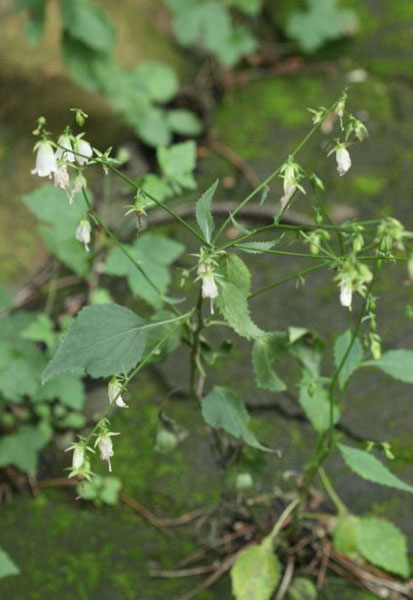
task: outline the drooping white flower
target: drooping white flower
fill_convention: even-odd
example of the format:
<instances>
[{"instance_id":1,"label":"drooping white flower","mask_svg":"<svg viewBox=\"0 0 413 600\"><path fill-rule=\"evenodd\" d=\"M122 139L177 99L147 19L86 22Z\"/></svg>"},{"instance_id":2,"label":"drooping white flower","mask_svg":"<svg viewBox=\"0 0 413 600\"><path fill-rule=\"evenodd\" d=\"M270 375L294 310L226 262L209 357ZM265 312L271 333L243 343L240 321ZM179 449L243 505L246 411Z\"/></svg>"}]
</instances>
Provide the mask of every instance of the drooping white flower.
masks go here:
<instances>
[{"instance_id":1,"label":"drooping white flower","mask_svg":"<svg viewBox=\"0 0 413 600\"><path fill-rule=\"evenodd\" d=\"M113 401L118 407L123 408L128 408L128 405L124 401L120 393L122 387L117 379L114 379L109 382L108 389L108 393L109 401L112 405Z\"/></svg>"},{"instance_id":2,"label":"drooping white flower","mask_svg":"<svg viewBox=\"0 0 413 600\"><path fill-rule=\"evenodd\" d=\"M39 142L37 146L36 162L35 167L31 172L32 174L36 174L41 177L51 177L52 173L55 173L58 169L57 163L55 155L52 144L48 140L44 140Z\"/></svg>"},{"instance_id":3,"label":"drooping white flower","mask_svg":"<svg viewBox=\"0 0 413 600\"><path fill-rule=\"evenodd\" d=\"M202 298L206 299L209 298L211 302L211 314L215 313L214 312L213 303L213 299L217 298L219 293L218 288L216 284L213 271L211 265L204 263L200 263L197 270L197 273L201 280L202 284Z\"/></svg>"},{"instance_id":4,"label":"drooping white flower","mask_svg":"<svg viewBox=\"0 0 413 600\"><path fill-rule=\"evenodd\" d=\"M75 444L73 448L72 464L72 468L75 469L80 469L82 466L84 462L85 458L85 449L83 444Z\"/></svg>"},{"instance_id":5,"label":"drooping white flower","mask_svg":"<svg viewBox=\"0 0 413 600\"><path fill-rule=\"evenodd\" d=\"M111 438L109 434L102 434L99 438L98 445L100 453L100 458L103 460L108 462L108 468L111 473L111 464L110 460L114 453L113 448L113 444Z\"/></svg>"},{"instance_id":6,"label":"drooping white flower","mask_svg":"<svg viewBox=\"0 0 413 600\"><path fill-rule=\"evenodd\" d=\"M71 139L68 135L64 134L59 137L59 138L57 143L58 147L56 151L56 157L58 160L63 157L66 161L71 163L75 161L75 157L73 153L73 149Z\"/></svg>"},{"instance_id":7,"label":"drooping white flower","mask_svg":"<svg viewBox=\"0 0 413 600\"><path fill-rule=\"evenodd\" d=\"M352 302L352 298L353 290L350 282L342 281L340 284L340 302L343 307L348 308L351 310Z\"/></svg>"},{"instance_id":8,"label":"drooping white flower","mask_svg":"<svg viewBox=\"0 0 413 600\"><path fill-rule=\"evenodd\" d=\"M66 190L69 188L69 182L70 182L66 164L64 163L60 165L59 164L57 169L54 173L54 185L59 188Z\"/></svg>"},{"instance_id":9,"label":"drooping white flower","mask_svg":"<svg viewBox=\"0 0 413 600\"><path fill-rule=\"evenodd\" d=\"M343 146L339 146L336 150L336 156L337 168L340 176L342 176L350 169L351 165L351 158L349 153L347 149Z\"/></svg>"},{"instance_id":10,"label":"drooping white flower","mask_svg":"<svg viewBox=\"0 0 413 600\"><path fill-rule=\"evenodd\" d=\"M74 181L73 187L72 187L71 191L67 193L69 199L69 203L72 204L74 200L76 194L77 194L83 190L81 189L86 189L87 183L86 179L85 178L82 174L83 173L78 173Z\"/></svg>"},{"instance_id":11,"label":"drooping white flower","mask_svg":"<svg viewBox=\"0 0 413 600\"><path fill-rule=\"evenodd\" d=\"M89 246L91 238L91 225L87 219L82 219L77 227L75 236L78 241L84 244L86 251L89 252Z\"/></svg>"},{"instance_id":12,"label":"drooping white flower","mask_svg":"<svg viewBox=\"0 0 413 600\"><path fill-rule=\"evenodd\" d=\"M89 159L93 156L93 151L91 145L84 139L81 138L76 140L76 159L78 163L82 166L88 163Z\"/></svg>"}]
</instances>

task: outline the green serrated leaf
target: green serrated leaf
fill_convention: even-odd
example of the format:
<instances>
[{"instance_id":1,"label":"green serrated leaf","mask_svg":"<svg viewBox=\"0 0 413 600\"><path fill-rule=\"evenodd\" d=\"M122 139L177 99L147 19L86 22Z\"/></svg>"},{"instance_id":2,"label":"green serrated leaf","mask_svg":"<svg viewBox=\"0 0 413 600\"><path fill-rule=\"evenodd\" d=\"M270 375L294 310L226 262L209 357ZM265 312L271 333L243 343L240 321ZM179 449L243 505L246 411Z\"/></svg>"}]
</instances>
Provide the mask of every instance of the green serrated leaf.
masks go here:
<instances>
[{"instance_id":1,"label":"green serrated leaf","mask_svg":"<svg viewBox=\"0 0 413 600\"><path fill-rule=\"evenodd\" d=\"M71 206L63 190L57 188L51 184L46 184L23 197L23 202L36 217L40 221L39 232L49 250L67 266L81 276L88 275L90 268L90 257L82 245L75 238L75 233L79 222L87 211L87 206L83 197L79 194Z\"/></svg>"},{"instance_id":2,"label":"green serrated leaf","mask_svg":"<svg viewBox=\"0 0 413 600\"><path fill-rule=\"evenodd\" d=\"M225 319L228 323L239 335L248 339L254 339L260 336L264 333L261 329L254 324L250 316L248 304L246 296L241 289L230 283L223 281L218 281L220 292L217 300L217 304Z\"/></svg>"},{"instance_id":3,"label":"green serrated leaf","mask_svg":"<svg viewBox=\"0 0 413 600\"><path fill-rule=\"evenodd\" d=\"M308 418L318 433L321 434L328 430L330 425L330 408L329 395L327 391L321 384L319 380L306 370L304 370L300 385L299 403ZM338 407L334 405L333 416L333 423L336 424L340 417L340 412Z\"/></svg>"},{"instance_id":4,"label":"green serrated leaf","mask_svg":"<svg viewBox=\"0 0 413 600\"><path fill-rule=\"evenodd\" d=\"M163 173L168 180L175 182L180 186L187 189L196 189L196 183L193 174L196 164L196 145L193 140L173 145L168 148L162 147L158 148L157 153L158 162Z\"/></svg>"},{"instance_id":5,"label":"green serrated leaf","mask_svg":"<svg viewBox=\"0 0 413 600\"><path fill-rule=\"evenodd\" d=\"M356 525L356 534L357 544L360 554L369 562L376 566L405 578L409 577L410 571L406 539L400 530L392 523L381 519L369 518L360 518Z\"/></svg>"},{"instance_id":6,"label":"green serrated leaf","mask_svg":"<svg viewBox=\"0 0 413 600\"><path fill-rule=\"evenodd\" d=\"M288 347L288 343L286 334L282 332L267 333L256 339L253 347L252 356L253 365L257 386L263 389L276 392L282 391L286 389L286 385L278 376L272 368L272 364L276 362L281 356L287 352Z\"/></svg>"},{"instance_id":7,"label":"green serrated leaf","mask_svg":"<svg viewBox=\"0 0 413 600\"><path fill-rule=\"evenodd\" d=\"M0 547L0 579L9 576L14 575L18 575L20 572L20 570L12 560L8 554Z\"/></svg>"},{"instance_id":8,"label":"green serrated leaf","mask_svg":"<svg viewBox=\"0 0 413 600\"><path fill-rule=\"evenodd\" d=\"M129 309L115 304L89 306L82 309L70 327L57 352L45 370L43 376L44 382L59 374L79 368L85 369L87 373L93 377L102 377L129 372L139 362L145 347L146 333L145 326L147 322Z\"/></svg>"},{"instance_id":9,"label":"green serrated leaf","mask_svg":"<svg viewBox=\"0 0 413 600\"><path fill-rule=\"evenodd\" d=\"M50 402L57 399L66 406L74 410L82 410L85 400L85 394L84 385L80 375L68 372L56 376L42 385L34 397L35 402Z\"/></svg>"},{"instance_id":10,"label":"green serrated leaf","mask_svg":"<svg viewBox=\"0 0 413 600\"><path fill-rule=\"evenodd\" d=\"M145 277L119 248L114 248L110 253L104 265L104 273L120 277L126 277L130 288L135 296L142 298L156 309L162 308L163 298L167 292L171 277L170 271L167 267L177 259L184 250L184 246L178 242L158 234L144 233L137 238L132 245L123 245L128 252L139 264L144 273L148 276L155 285L157 290L149 283Z\"/></svg>"},{"instance_id":11,"label":"green serrated leaf","mask_svg":"<svg viewBox=\"0 0 413 600\"><path fill-rule=\"evenodd\" d=\"M116 40L114 27L111 22L100 8L89 0L62 0L61 5L61 13L62 19L65 29L69 32L72 37L99 52L110 52L114 48Z\"/></svg>"},{"instance_id":12,"label":"green serrated leaf","mask_svg":"<svg viewBox=\"0 0 413 600\"><path fill-rule=\"evenodd\" d=\"M249 428L250 417L240 396L231 389L223 387L215 386L211 392L206 397L202 399L202 415L207 424L213 427L219 427L235 437L241 439L247 444L257 449L269 451L269 449L262 445L256 438L254 434Z\"/></svg>"},{"instance_id":13,"label":"green serrated leaf","mask_svg":"<svg viewBox=\"0 0 413 600\"><path fill-rule=\"evenodd\" d=\"M214 227L214 221L211 210L211 203L218 185L219 181L217 180L201 197L196 204L196 220L206 240L210 243Z\"/></svg>"},{"instance_id":14,"label":"green serrated leaf","mask_svg":"<svg viewBox=\"0 0 413 600\"><path fill-rule=\"evenodd\" d=\"M339 518L333 532L333 542L334 546L338 552L349 557L354 560L358 558L359 556L357 540L357 533L356 528L359 518L353 515L346 514L346 515Z\"/></svg>"},{"instance_id":15,"label":"green serrated leaf","mask_svg":"<svg viewBox=\"0 0 413 600\"><path fill-rule=\"evenodd\" d=\"M56 336L54 329L53 323L49 316L43 313L36 316L36 320L31 323L22 333L22 338L31 340L35 342L43 342L50 348L52 348L55 342Z\"/></svg>"},{"instance_id":16,"label":"green serrated leaf","mask_svg":"<svg viewBox=\"0 0 413 600\"><path fill-rule=\"evenodd\" d=\"M398 349L389 351L383 354L380 359L363 363L367 366L377 367L388 375L400 381L407 383L413 383L413 350Z\"/></svg>"},{"instance_id":17,"label":"green serrated leaf","mask_svg":"<svg viewBox=\"0 0 413 600\"><path fill-rule=\"evenodd\" d=\"M251 290L251 275L247 266L241 258L234 253L226 255L224 263L225 272L224 276L227 282L231 283L241 290L244 295L248 296Z\"/></svg>"},{"instance_id":18,"label":"green serrated leaf","mask_svg":"<svg viewBox=\"0 0 413 600\"><path fill-rule=\"evenodd\" d=\"M407 492L413 493L413 486L406 483L401 480L384 466L375 456L367 452L341 444L337 445L347 466L361 477L365 479L381 485L387 486Z\"/></svg>"},{"instance_id":19,"label":"green serrated leaf","mask_svg":"<svg viewBox=\"0 0 413 600\"><path fill-rule=\"evenodd\" d=\"M44 447L49 440L49 437L41 427L36 427L28 425L24 425L19 428L17 432L12 434L3 436L0 440L0 466L12 465L25 472L31 474L35 474L37 467L38 452Z\"/></svg>"},{"instance_id":20,"label":"green serrated leaf","mask_svg":"<svg viewBox=\"0 0 413 600\"><path fill-rule=\"evenodd\" d=\"M281 567L277 557L274 552L271 543L266 540L259 545L254 545L249 547L238 556L231 570L232 590L236 600L270 600L273 596L275 590L279 583L281 575Z\"/></svg>"},{"instance_id":21,"label":"green serrated leaf","mask_svg":"<svg viewBox=\"0 0 413 600\"><path fill-rule=\"evenodd\" d=\"M151 100L160 103L165 103L171 101L178 91L179 83L176 73L170 66L163 62L151 61L145 61L140 63L134 72L135 78L142 82L142 85L146 90Z\"/></svg>"},{"instance_id":22,"label":"green serrated leaf","mask_svg":"<svg viewBox=\"0 0 413 600\"><path fill-rule=\"evenodd\" d=\"M184 136L196 136L200 134L203 128L202 123L198 116L194 113L185 109L170 109L167 114L167 119L170 129L174 132Z\"/></svg>"},{"instance_id":23,"label":"green serrated leaf","mask_svg":"<svg viewBox=\"0 0 413 600\"><path fill-rule=\"evenodd\" d=\"M339 374L338 380L340 389L344 389L346 384L363 360L363 349L360 340L356 338L344 363ZM336 339L334 346L334 357L336 369L340 366L346 354L351 342L353 335L352 330L348 330Z\"/></svg>"},{"instance_id":24,"label":"green serrated leaf","mask_svg":"<svg viewBox=\"0 0 413 600\"><path fill-rule=\"evenodd\" d=\"M259 241L255 242L244 242L239 245L234 246L245 252L250 253L261 253L272 248L276 243L275 241Z\"/></svg>"}]
</instances>

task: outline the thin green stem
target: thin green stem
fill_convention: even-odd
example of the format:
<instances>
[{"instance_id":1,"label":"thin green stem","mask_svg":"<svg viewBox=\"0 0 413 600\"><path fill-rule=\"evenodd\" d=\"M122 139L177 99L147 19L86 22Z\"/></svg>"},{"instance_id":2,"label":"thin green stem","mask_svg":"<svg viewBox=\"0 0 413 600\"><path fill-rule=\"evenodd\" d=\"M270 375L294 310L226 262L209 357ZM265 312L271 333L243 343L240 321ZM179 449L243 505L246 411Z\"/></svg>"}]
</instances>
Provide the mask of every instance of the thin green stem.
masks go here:
<instances>
[{"instance_id":1,"label":"thin green stem","mask_svg":"<svg viewBox=\"0 0 413 600\"><path fill-rule=\"evenodd\" d=\"M300 503L300 498L295 498L284 510L275 524L271 532L265 539L273 542L281 530L284 524L287 519L294 511Z\"/></svg>"},{"instance_id":2,"label":"thin green stem","mask_svg":"<svg viewBox=\"0 0 413 600\"><path fill-rule=\"evenodd\" d=\"M285 251L283 250L260 250L260 254L277 255L295 257L301 258L318 259L322 258L326 259L330 259L331 262L335 262L339 259L333 255L327 254L325 256L318 254L305 253ZM247 246L240 245L236 247L240 249L250 250L251 249Z\"/></svg>"},{"instance_id":3,"label":"thin green stem","mask_svg":"<svg viewBox=\"0 0 413 600\"><path fill-rule=\"evenodd\" d=\"M211 244L204 238L202 234L195 229L186 221L181 217L172 209L156 198L147 192L145 190L145 195L156 204L167 212L176 220L195 236L203 244L207 246L211 246ZM115 167L110 163L104 162L101 160L97 160L108 168L115 173L137 191L141 191L141 187Z\"/></svg>"},{"instance_id":4,"label":"thin green stem","mask_svg":"<svg viewBox=\"0 0 413 600\"><path fill-rule=\"evenodd\" d=\"M348 513L348 509L339 497L334 488L323 467L320 467L318 472L321 481L326 491L333 503L337 510L339 515L346 514Z\"/></svg>"},{"instance_id":5,"label":"thin green stem","mask_svg":"<svg viewBox=\"0 0 413 600\"><path fill-rule=\"evenodd\" d=\"M292 280L297 279L311 272L329 265L331 263L329 262L323 262L300 271L275 282L269 284L260 288L249 295L249 299L259 294L267 291L285 283Z\"/></svg>"}]
</instances>

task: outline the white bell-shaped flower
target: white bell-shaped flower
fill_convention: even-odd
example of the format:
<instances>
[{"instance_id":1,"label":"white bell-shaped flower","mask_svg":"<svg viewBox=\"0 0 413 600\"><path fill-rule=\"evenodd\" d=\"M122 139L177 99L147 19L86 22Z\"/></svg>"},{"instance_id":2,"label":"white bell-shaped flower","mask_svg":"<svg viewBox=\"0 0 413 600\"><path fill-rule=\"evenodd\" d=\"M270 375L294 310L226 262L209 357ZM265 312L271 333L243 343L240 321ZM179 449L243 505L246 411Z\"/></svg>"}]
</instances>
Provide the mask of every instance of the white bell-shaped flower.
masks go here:
<instances>
[{"instance_id":1,"label":"white bell-shaped flower","mask_svg":"<svg viewBox=\"0 0 413 600\"><path fill-rule=\"evenodd\" d=\"M98 446L100 453L100 459L108 462L109 471L111 471L111 464L110 460L114 453L113 448L113 444L111 438L109 434L104 434L99 437Z\"/></svg>"},{"instance_id":2,"label":"white bell-shaped flower","mask_svg":"<svg viewBox=\"0 0 413 600\"><path fill-rule=\"evenodd\" d=\"M84 139L81 138L76 140L76 159L78 163L82 166L88 163L93 154L92 146Z\"/></svg>"},{"instance_id":3,"label":"white bell-shaped flower","mask_svg":"<svg viewBox=\"0 0 413 600\"><path fill-rule=\"evenodd\" d=\"M32 174L36 174L41 177L49 177L58 170L56 158L52 144L48 140L44 140L39 142L37 146L36 162L35 167L31 172Z\"/></svg>"},{"instance_id":4,"label":"white bell-shaped flower","mask_svg":"<svg viewBox=\"0 0 413 600\"><path fill-rule=\"evenodd\" d=\"M54 173L54 184L55 186L64 190L68 190L70 182L66 164L64 163L60 165L59 164L57 169Z\"/></svg>"},{"instance_id":5,"label":"white bell-shaped flower","mask_svg":"<svg viewBox=\"0 0 413 600\"><path fill-rule=\"evenodd\" d=\"M110 405L114 402L118 407L123 408L128 408L128 405L124 401L120 393L122 388L118 380L114 379L109 382L108 389L108 394Z\"/></svg>"},{"instance_id":6,"label":"white bell-shaped flower","mask_svg":"<svg viewBox=\"0 0 413 600\"><path fill-rule=\"evenodd\" d=\"M342 306L351 310L352 304L352 300L353 290L350 282L346 282L344 281L340 283L340 302Z\"/></svg>"},{"instance_id":7,"label":"white bell-shaped flower","mask_svg":"<svg viewBox=\"0 0 413 600\"><path fill-rule=\"evenodd\" d=\"M91 238L91 225L87 219L80 220L80 222L76 230L75 236L78 241L84 244L86 251L89 252L89 246Z\"/></svg>"},{"instance_id":8,"label":"white bell-shaped flower","mask_svg":"<svg viewBox=\"0 0 413 600\"><path fill-rule=\"evenodd\" d=\"M64 134L59 137L59 138L57 143L58 147L56 151L56 157L58 160L63 157L66 161L71 163L75 161L75 157L73 153L73 149L71 139L68 135Z\"/></svg>"},{"instance_id":9,"label":"white bell-shaped flower","mask_svg":"<svg viewBox=\"0 0 413 600\"><path fill-rule=\"evenodd\" d=\"M204 263L200 263L197 270L197 273L202 283L202 287L201 291L202 295L202 298L206 299L209 298L211 302L211 314L215 313L214 312L213 301L219 294L218 288L216 284L213 271L211 265Z\"/></svg>"},{"instance_id":10,"label":"white bell-shaped flower","mask_svg":"<svg viewBox=\"0 0 413 600\"><path fill-rule=\"evenodd\" d=\"M351 158L349 153L347 149L343 146L339 146L336 150L336 156L337 168L340 176L342 176L350 169L351 165Z\"/></svg>"},{"instance_id":11,"label":"white bell-shaped flower","mask_svg":"<svg viewBox=\"0 0 413 600\"><path fill-rule=\"evenodd\" d=\"M85 450L84 445L79 444L75 444L73 449L72 464L72 468L75 469L80 469L82 466L84 462L85 458Z\"/></svg>"}]
</instances>

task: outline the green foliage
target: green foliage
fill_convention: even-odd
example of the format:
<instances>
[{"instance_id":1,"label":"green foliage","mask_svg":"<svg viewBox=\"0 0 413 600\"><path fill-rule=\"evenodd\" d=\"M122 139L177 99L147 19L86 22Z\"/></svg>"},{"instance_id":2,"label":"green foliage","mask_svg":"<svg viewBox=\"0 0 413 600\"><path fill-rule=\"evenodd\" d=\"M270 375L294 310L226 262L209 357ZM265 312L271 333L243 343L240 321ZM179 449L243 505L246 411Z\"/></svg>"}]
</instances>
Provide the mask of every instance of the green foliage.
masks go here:
<instances>
[{"instance_id":1,"label":"green foliage","mask_svg":"<svg viewBox=\"0 0 413 600\"><path fill-rule=\"evenodd\" d=\"M391 487L408 492L413 493L413 486L406 483L401 480L387 469L380 461L368 452L356 449L339 443L338 447L347 466L360 476L365 479L381 485Z\"/></svg>"},{"instance_id":2,"label":"green foliage","mask_svg":"<svg viewBox=\"0 0 413 600\"><path fill-rule=\"evenodd\" d=\"M97 506L104 504L112 506L118 504L119 495L122 485L118 478L110 476L103 477L95 476L92 481L85 481L79 484L76 489L78 495L85 501L92 501Z\"/></svg>"},{"instance_id":3,"label":"green foliage","mask_svg":"<svg viewBox=\"0 0 413 600\"><path fill-rule=\"evenodd\" d=\"M357 28L357 17L354 11L340 8L339 0L307 0L307 10L304 11L300 10L293 11L289 16L286 28L286 33L292 38L296 40L302 50L309 53L314 52L327 42L341 38L344 35L354 33Z\"/></svg>"},{"instance_id":4,"label":"green foliage","mask_svg":"<svg viewBox=\"0 0 413 600\"><path fill-rule=\"evenodd\" d=\"M68 34L88 46L99 52L109 52L113 50L116 41L114 28L111 22L105 15L102 10L89 0L62 0L61 5L61 14L64 27Z\"/></svg>"},{"instance_id":5,"label":"green foliage","mask_svg":"<svg viewBox=\"0 0 413 600\"><path fill-rule=\"evenodd\" d=\"M277 243L274 241L260 241L256 242L244 242L239 245L234 246L242 251L253 254L258 254L270 249Z\"/></svg>"},{"instance_id":6,"label":"green foliage","mask_svg":"<svg viewBox=\"0 0 413 600\"><path fill-rule=\"evenodd\" d=\"M263 331L254 324L249 313L248 300L251 284L251 275L245 263L236 255L231 254L226 256L220 271L221 276L218 280L220 293L217 299L217 304L225 319L228 323L239 335L248 339L253 339L262 335Z\"/></svg>"},{"instance_id":7,"label":"green foliage","mask_svg":"<svg viewBox=\"0 0 413 600\"><path fill-rule=\"evenodd\" d=\"M185 109L172 109L167 112L167 121L170 128L173 132L185 136L198 136L202 131L203 126L201 121L197 115L190 111Z\"/></svg>"},{"instance_id":8,"label":"green foliage","mask_svg":"<svg viewBox=\"0 0 413 600\"><path fill-rule=\"evenodd\" d=\"M215 386L211 392L206 397L202 399L202 414L207 424L213 427L219 427L235 437L241 439L247 444L255 448L262 450L267 450L256 438L254 434L249 427L250 418L243 401L239 395L229 388Z\"/></svg>"},{"instance_id":9,"label":"green foliage","mask_svg":"<svg viewBox=\"0 0 413 600\"><path fill-rule=\"evenodd\" d=\"M339 517L333 532L333 542L336 549L341 553L349 557L353 560L359 558L357 535L357 525L360 519L354 515L346 514Z\"/></svg>"},{"instance_id":10,"label":"green foliage","mask_svg":"<svg viewBox=\"0 0 413 600\"><path fill-rule=\"evenodd\" d=\"M369 562L376 566L406 578L409 576L410 571L407 548L406 538L397 527L388 521L372 518L361 518L357 520L356 529L357 545L361 555Z\"/></svg>"},{"instance_id":11,"label":"green foliage","mask_svg":"<svg viewBox=\"0 0 413 600\"><path fill-rule=\"evenodd\" d=\"M17 0L17 10L27 10L27 20L25 23L25 33L30 45L35 46L39 43L44 31L45 22L46 0Z\"/></svg>"},{"instance_id":12,"label":"green foliage","mask_svg":"<svg viewBox=\"0 0 413 600\"><path fill-rule=\"evenodd\" d=\"M61 404L73 410L80 410L83 408L85 396L84 385L79 373L72 373L68 372L56 376L42 385L34 395L34 401L39 403L44 402L50 402L59 397Z\"/></svg>"},{"instance_id":13,"label":"green foliage","mask_svg":"<svg viewBox=\"0 0 413 600\"><path fill-rule=\"evenodd\" d=\"M10 557L4 550L0 548L0 579L9 576L14 575L18 575L20 572L19 568L15 564Z\"/></svg>"},{"instance_id":14,"label":"green foliage","mask_svg":"<svg viewBox=\"0 0 413 600\"><path fill-rule=\"evenodd\" d=\"M75 369L82 368L93 377L106 377L111 375L127 373L137 364L141 357L145 347L146 333L145 326L147 322L132 311L116 304L90 306L82 309L70 327L57 352L45 370L43 376L44 382L57 375Z\"/></svg>"},{"instance_id":15,"label":"green foliage","mask_svg":"<svg viewBox=\"0 0 413 600\"><path fill-rule=\"evenodd\" d=\"M244 56L254 51L256 47L256 42L248 28L242 25L233 26L231 22L231 16L227 7L221 2L214 0L165 0L172 14L172 25L178 41L184 46L191 46L200 47L203 51L214 54L226 67L232 67ZM231 4L236 4L238 8L250 14L254 14L259 8L256 1L248 0L232 0Z\"/></svg>"},{"instance_id":16,"label":"green foliage","mask_svg":"<svg viewBox=\"0 0 413 600\"><path fill-rule=\"evenodd\" d=\"M288 587L287 598L289 600L317 600L317 589L313 582L309 579L302 577L295 577L292 582L289 588Z\"/></svg>"},{"instance_id":17,"label":"green foliage","mask_svg":"<svg viewBox=\"0 0 413 600\"><path fill-rule=\"evenodd\" d=\"M23 471L35 475L37 468L37 463L38 453L48 442L51 436L51 432L49 428L40 425L36 427L28 425L23 425L17 432L9 435L5 435L0 438L0 466L12 465Z\"/></svg>"},{"instance_id":18,"label":"green foliage","mask_svg":"<svg viewBox=\"0 0 413 600\"><path fill-rule=\"evenodd\" d=\"M182 244L158 234L145 233L136 238L133 244L123 246L137 262L141 270L137 268L119 248L114 248L110 253L105 263L104 272L119 277L126 277L130 288L134 295L143 299L156 309L160 308L163 303L162 296L166 294L171 280L169 266L180 256L184 249ZM145 275L150 278L157 288L157 290L148 281Z\"/></svg>"},{"instance_id":19,"label":"green foliage","mask_svg":"<svg viewBox=\"0 0 413 600\"><path fill-rule=\"evenodd\" d=\"M34 191L23 196L24 203L40 222L38 230L50 252L62 262L80 276L86 277L90 270L90 258L81 244L75 238L75 234L79 221L83 218L87 208L84 198L80 194L76 195L75 201L70 205L65 193L51 184L45 184Z\"/></svg>"},{"instance_id":20,"label":"green foliage","mask_svg":"<svg viewBox=\"0 0 413 600\"><path fill-rule=\"evenodd\" d=\"M271 333L266 333L255 340L252 355L252 360L257 386L268 391L278 392L286 390L286 385L275 372L271 365L287 352L288 344L285 333L281 332L273 332Z\"/></svg>"},{"instance_id":21,"label":"green foliage","mask_svg":"<svg viewBox=\"0 0 413 600\"><path fill-rule=\"evenodd\" d=\"M300 384L299 402L306 415L318 433L321 434L328 430L330 423L330 408L329 395L327 391L319 380L306 370L304 370ZM336 423L340 417L340 412L337 406L334 406L333 415L333 423Z\"/></svg>"},{"instance_id":22,"label":"green foliage","mask_svg":"<svg viewBox=\"0 0 413 600\"><path fill-rule=\"evenodd\" d=\"M255 15L261 10L262 0L226 0L227 4L234 7L248 15Z\"/></svg>"},{"instance_id":23,"label":"green foliage","mask_svg":"<svg viewBox=\"0 0 413 600\"><path fill-rule=\"evenodd\" d=\"M196 143L191 141L181 143L172 145L168 148L160 147L157 151L157 158L162 172L168 182L179 192L181 188L192 190L196 188L196 182L192 174L196 164Z\"/></svg>"},{"instance_id":24,"label":"green foliage","mask_svg":"<svg viewBox=\"0 0 413 600\"><path fill-rule=\"evenodd\" d=\"M378 360L370 361L364 364L370 366L377 367L385 373L393 378L406 383L413 383L413 350L396 349L398 350L391 350L383 354Z\"/></svg>"},{"instance_id":25,"label":"green foliage","mask_svg":"<svg viewBox=\"0 0 413 600\"><path fill-rule=\"evenodd\" d=\"M346 384L354 372L362 362L363 356L363 349L361 343L358 338L356 338L344 363L339 374L338 380L340 389L344 389ZM346 354L352 339L352 334L351 330L348 330L337 338L334 347L334 359L336 368L339 368Z\"/></svg>"},{"instance_id":26,"label":"green foliage","mask_svg":"<svg viewBox=\"0 0 413 600\"><path fill-rule=\"evenodd\" d=\"M144 61L133 72L134 80L136 84L140 84L145 91L150 100L157 103L166 103L171 101L178 91L179 83L176 73L171 67L163 63L155 61ZM186 111L189 115L193 116L193 113Z\"/></svg>"},{"instance_id":27,"label":"green foliage","mask_svg":"<svg viewBox=\"0 0 413 600\"><path fill-rule=\"evenodd\" d=\"M281 567L277 557L274 552L272 547L272 543L269 539L265 539L260 545L254 545L249 547L238 556L231 570L232 590L236 600L270 600L275 590L279 583L281 575Z\"/></svg>"},{"instance_id":28,"label":"green foliage","mask_svg":"<svg viewBox=\"0 0 413 600\"><path fill-rule=\"evenodd\" d=\"M211 210L211 203L212 201L219 182L217 180L201 197L196 204L196 219L205 239L209 242L211 241L213 230L214 232L214 221Z\"/></svg>"}]
</instances>

